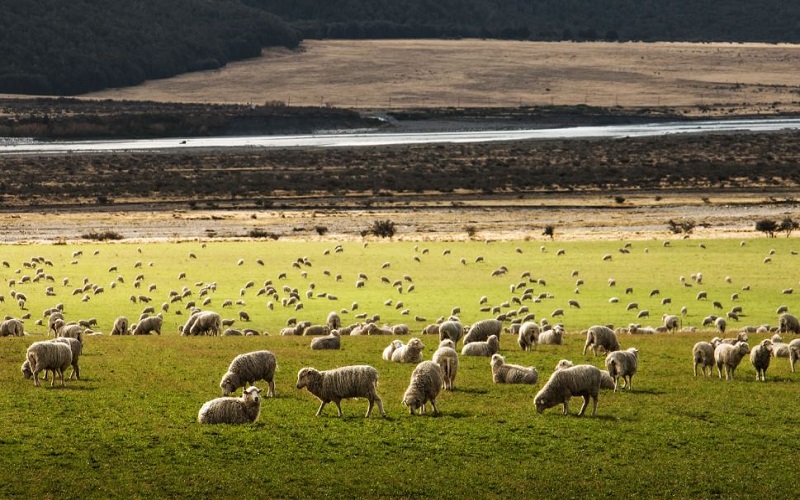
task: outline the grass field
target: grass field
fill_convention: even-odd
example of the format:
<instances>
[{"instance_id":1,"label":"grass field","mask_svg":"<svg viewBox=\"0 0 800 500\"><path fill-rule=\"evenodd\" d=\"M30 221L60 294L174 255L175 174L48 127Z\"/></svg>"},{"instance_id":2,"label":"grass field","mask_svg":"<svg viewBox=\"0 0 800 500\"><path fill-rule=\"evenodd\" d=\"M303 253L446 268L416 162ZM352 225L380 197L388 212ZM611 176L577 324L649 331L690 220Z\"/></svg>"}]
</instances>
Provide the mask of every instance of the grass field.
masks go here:
<instances>
[{"instance_id":1,"label":"grass field","mask_svg":"<svg viewBox=\"0 0 800 500\"><path fill-rule=\"evenodd\" d=\"M791 466L780 460L793 453L794 405L800 375L791 373L785 358L772 362L766 383L757 383L748 360L743 361L733 382L691 377L690 346L716 332L620 337L623 349L634 345L641 352L634 393L601 393L597 417L565 417L555 408L536 415L531 400L560 358L602 366L602 358L583 357L581 330L593 324L626 325L637 318L625 305L634 301L651 313L645 324L658 325L662 314L688 307L683 326L697 326L719 300L725 311L740 304L745 315L728 328L777 323L776 307L784 304L795 310L793 296L780 293L796 285L800 268L796 239L763 239L715 240L632 241L629 255L618 251L625 242L551 242L541 251L541 242L398 242L342 243L343 252L334 252L335 242L199 242L151 244L14 245L2 247L2 314L33 316L25 322L28 338L0 338L0 403L6 423L1 433L0 497L234 497L238 496L301 497L431 497L675 496L680 497L783 496L794 475ZM356 313L380 314L382 323L409 323L415 332L459 306L465 324L493 315L480 310L479 297L508 314L521 283L553 298L523 302L539 321L561 307L568 335L564 346L540 346L536 352L521 352L509 335L500 340L507 362L537 366L542 379L537 387L493 385L487 358L462 358L455 391L439 396L440 417L411 417L400 402L413 367L379 359L389 337L345 337L341 351L310 351L308 337L281 337L276 334L290 316L322 324L328 311L347 309L343 323L352 323ZM99 331L108 332L116 315L137 319L144 305L129 301L131 295L150 295L156 308L185 285L194 295L170 306L162 336L128 337L88 336L81 361L82 379L61 388L35 388L19 371L28 344L44 338L46 328L34 324L44 310L63 302L67 320L97 318ZM204 427L195 422L202 403L219 395L219 380L235 354L259 349L269 349L277 356L276 397L264 402L260 419L254 425ZM297 370L306 365L324 369L355 363L369 363L380 370L380 391L389 417L364 419L365 400L343 402L344 419L335 418L335 407L316 418L317 399L294 388ZM185 303L199 298L201 283L217 282L209 307L230 319L245 309L253 321L234 325L268 331L271 336L180 338L176 328L186 320ZM282 285L299 290L305 308L298 311L255 293L269 278L283 297ZM85 301L72 293L85 279L106 289ZM54 282L18 283L41 267ZM11 296L12 289L29 297L22 311ZM424 357L429 359L437 341L426 335ZM221 309L225 299L245 301L245 305ZM355 288L358 272L368 275L366 287ZM30 266L31 257L43 257L54 264ZM403 293L380 280L403 281ZM700 289L709 293L707 302L694 299ZM567 299L578 299L581 309L569 309ZM692 282L690 275L701 272L703 285ZM145 274L139 289L133 287L137 274ZM501 276L491 276L502 265L509 270ZM56 296L45 296L45 286L53 286ZM750 346L764 337L751 334ZM416 288L409 294L406 274ZM527 270L537 283L521 277ZM695 286L683 286L680 275ZM313 282L313 298L305 298ZM301 258L310 263L292 267Z\"/></svg>"}]
</instances>

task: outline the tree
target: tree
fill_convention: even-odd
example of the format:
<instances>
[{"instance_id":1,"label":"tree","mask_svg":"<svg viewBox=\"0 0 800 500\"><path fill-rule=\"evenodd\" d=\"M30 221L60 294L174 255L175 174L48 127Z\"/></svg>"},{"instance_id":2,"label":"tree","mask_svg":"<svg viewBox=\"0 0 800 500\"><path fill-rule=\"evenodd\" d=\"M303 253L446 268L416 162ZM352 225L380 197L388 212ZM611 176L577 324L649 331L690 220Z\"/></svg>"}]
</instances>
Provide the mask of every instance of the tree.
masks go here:
<instances>
[{"instance_id":1,"label":"tree","mask_svg":"<svg viewBox=\"0 0 800 500\"><path fill-rule=\"evenodd\" d=\"M376 236L381 237L386 237L391 238L395 233L395 225L392 221L388 220L374 221L374 222L369 232Z\"/></svg>"},{"instance_id":2,"label":"tree","mask_svg":"<svg viewBox=\"0 0 800 500\"><path fill-rule=\"evenodd\" d=\"M763 219L756 222L755 229L758 231L764 232L768 237L773 238L775 237L775 233L779 227L776 221L768 219Z\"/></svg>"},{"instance_id":3,"label":"tree","mask_svg":"<svg viewBox=\"0 0 800 500\"><path fill-rule=\"evenodd\" d=\"M545 225L544 229L542 234L553 239L554 237L554 226L552 225Z\"/></svg>"},{"instance_id":4,"label":"tree","mask_svg":"<svg viewBox=\"0 0 800 500\"><path fill-rule=\"evenodd\" d=\"M794 230L800 228L800 222L793 221L790 217L785 217L782 221L779 227L778 226L778 231L785 232L787 237L788 238Z\"/></svg>"},{"instance_id":5,"label":"tree","mask_svg":"<svg viewBox=\"0 0 800 500\"><path fill-rule=\"evenodd\" d=\"M696 225L696 223L692 220L675 221L671 219L667 222L668 228L673 234L680 234L682 233L687 235L692 233Z\"/></svg>"}]
</instances>

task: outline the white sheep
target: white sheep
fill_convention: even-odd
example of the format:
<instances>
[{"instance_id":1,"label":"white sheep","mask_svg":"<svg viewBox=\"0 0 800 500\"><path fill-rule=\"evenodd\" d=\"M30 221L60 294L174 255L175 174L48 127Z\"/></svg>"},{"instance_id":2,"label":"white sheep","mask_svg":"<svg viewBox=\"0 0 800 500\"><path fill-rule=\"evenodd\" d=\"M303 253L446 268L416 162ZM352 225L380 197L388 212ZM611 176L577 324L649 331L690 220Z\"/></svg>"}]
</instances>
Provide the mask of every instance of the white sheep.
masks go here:
<instances>
[{"instance_id":1,"label":"white sheep","mask_svg":"<svg viewBox=\"0 0 800 500\"><path fill-rule=\"evenodd\" d=\"M694 376L697 377L697 368L699 365L704 376L711 376L713 371L713 367L715 363L714 356L715 345L709 342L703 341L698 341L693 347L692 353L693 361L693 368ZM708 368L708 373L706 373L706 368Z\"/></svg>"},{"instance_id":2,"label":"white sheep","mask_svg":"<svg viewBox=\"0 0 800 500\"><path fill-rule=\"evenodd\" d=\"M194 336L201 335L217 335L221 334L222 322L221 316L217 313L212 311L202 311L192 315L184 326L183 331L184 335L190 335Z\"/></svg>"},{"instance_id":3,"label":"white sheep","mask_svg":"<svg viewBox=\"0 0 800 500\"><path fill-rule=\"evenodd\" d=\"M440 342L438 349L434 353L431 360L436 363L441 367L443 375L443 389L452 391L454 388L454 382L458 371L459 363L458 354L455 348L455 343L449 339L445 339Z\"/></svg>"},{"instance_id":4,"label":"white sheep","mask_svg":"<svg viewBox=\"0 0 800 500\"><path fill-rule=\"evenodd\" d=\"M147 335L154 331L159 335L161 334L161 330L163 323L163 318L159 315L144 318L138 322L136 326L133 330L133 335Z\"/></svg>"},{"instance_id":5,"label":"white sheep","mask_svg":"<svg viewBox=\"0 0 800 500\"><path fill-rule=\"evenodd\" d=\"M461 354L465 356L477 356L490 357L499 351L499 340L496 335L492 335L485 341L477 341L465 344L462 348Z\"/></svg>"},{"instance_id":6,"label":"white sheep","mask_svg":"<svg viewBox=\"0 0 800 500\"><path fill-rule=\"evenodd\" d=\"M415 414L416 410L420 409L420 414L424 414L426 410L426 404L429 400L433 408L433 414L436 415L440 412L436 406L436 399L443 385L444 379L441 368L438 364L432 361L422 361L415 368L412 373L409 385L403 396L402 403L409 408L411 415Z\"/></svg>"},{"instance_id":7,"label":"white sheep","mask_svg":"<svg viewBox=\"0 0 800 500\"><path fill-rule=\"evenodd\" d=\"M669 332L673 333L677 331L680 327L680 318L676 315L664 314L662 317L663 325Z\"/></svg>"},{"instance_id":8,"label":"white sheep","mask_svg":"<svg viewBox=\"0 0 800 500\"><path fill-rule=\"evenodd\" d=\"M614 392L617 392L619 376L623 378L623 389L627 387L632 392L632 376L636 373L638 366L638 349L631 347L626 350L614 351L609 353L606 357L605 364L611 377L614 381Z\"/></svg>"},{"instance_id":9,"label":"white sheep","mask_svg":"<svg viewBox=\"0 0 800 500\"><path fill-rule=\"evenodd\" d=\"M463 335L464 329L461 323L455 319L442 322L439 326L439 340L442 341L446 339L451 339L456 345Z\"/></svg>"},{"instance_id":10,"label":"white sheep","mask_svg":"<svg viewBox=\"0 0 800 500\"><path fill-rule=\"evenodd\" d=\"M601 374L601 379L600 388L603 389L613 390L615 387L615 382L612 378L607 370L600 370ZM561 359L557 364L554 371L561 370L567 368L573 367L574 363L572 361L565 359Z\"/></svg>"},{"instance_id":11,"label":"white sheep","mask_svg":"<svg viewBox=\"0 0 800 500\"><path fill-rule=\"evenodd\" d=\"M563 411L565 415L569 414L568 403L573 396L583 396L584 402L577 416L582 416L591 398L593 402L592 416L596 415L596 410L601 382L601 370L591 365L579 365L554 371L545 385L535 396L534 401L537 412L541 414L544 410L559 404L563 404Z\"/></svg>"},{"instance_id":12,"label":"white sheep","mask_svg":"<svg viewBox=\"0 0 800 500\"><path fill-rule=\"evenodd\" d=\"M766 371L770 364L773 345L771 339L764 339L751 350L750 355L750 361L756 371L756 381L766 381Z\"/></svg>"},{"instance_id":13,"label":"white sheep","mask_svg":"<svg viewBox=\"0 0 800 500\"><path fill-rule=\"evenodd\" d=\"M795 316L787 312L780 315L779 318L779 333L789 333L800 334L800 320Z\"/></svg>"},{"instance_id":14,"label":"white sheep","mask_svg":"<svg viewBox=\"0 0 800 500\"><path fill-rule=\"evenodd\" d=\"M323 325L316 324L318 325L308 325L305 329L302 334L304 336L322 336L329 335L331 330L327 324Z\"/></svg>"},{"instance_id":15,"label":"white sheep","mask_svg":"<svg viewBox=\"0 0 800 500\"><path fill-rule=\"evenodd\" d=\"M385 348L382 354L382 359L388 361L392 361L392 353L397 349L403 345L402 341L398 339L395 339Z\"/></svg>"},{"instance_id":16,"label":"white sheep","mask_svg":"<svg viewBox=\"0 0 800 500\"><path fill-rule=\"evenodd\" d=\"M259 380L263 380L267 382L269 387L267 397L274 397L274 375L277 365L276 357L270 351L262 350L237 355L231 362L226 372L221 379L220 386L222 390L223 396L228 396L238 388L253 384Z\"/></svg>"},{"instance_id":17,"label":"white sheep","mask_svg":"<svg viewBox=\"0 0 800 500\"><path fill-rule=\"evenodd\" d=\"M332 330L338 330L341 326L341 319L339 315L336 311L331 311L328 315L326 321L327 326Z\"/></svg>"},{"instance_id":18,"label":"white sheep","mask_svg":"<svg viewBox=\"0 0 800 500\"><path fill-rule=\"evenodd\" d=\"M729 338L721 339L720 342L727 344L734 345L739 342L748 342L748 336L746 332L739 332L735 338Z\"/></svg>"},{"instance_id":19,"label":"white sheep","mask_svg":"<svg viewBox=\"0 0 800 500\"><path fill-rule=\"evenodd\" d=\"M494 383L525 384L536 384L538 381L538 371L534 366L524 367L520 365L512 364L505 364L505 358L501 355L496 353L492 355L490 363Z\"/></svg>"},{"instance_id":20,"label":"white sheep","mask_svg":"<svg viewBox=\"0 0 800 500\"><path fill-rule=\"evenodd\" d=\"M563 340L564 329L559 325L557 325L551 329L545 330L540 333L538 338L539 344L544 345L563 345L564 341Z\"/></svg>"},{"instance_id":21,"label":"white sheep","mask_svg":"<svg viewBox=\"0 0 800 500\"><path fill-rule=\"evenodd\" d=\"M795 371L795 365L799 358L800 360L800 339L795 339L789 342L789 356L791 371L793 374Z\"/></svg>"},{"instance_id":22,"label":"white sheep","mask_svg":"<svg viewBox=\"0 0 800 500\"><path fill-rule=\"evenodd\" d=\"M613 330L605 326L600 325L596 325L589 328L586 335L586 341L584 346L583 353L585 356L587 348L591 347L596 357L599 349L602 348L607 352L619 351L620 347L617 337Z\"/></svg>"},{"instance_id":23,"label":"white sheep","mask_svg":"<svg viewBox=\"0 0 800 500\"><path fill-rule=\"evenodd\" d=\"M130 333L129 328L129 322L126 316L118 316L114 321L110 335L127 335Z\"/></svg>"},{"instance_id":24,"label":"white sheep","mask_svg":"<svg viewBox=\"0 0 800 500\"><path fill-rule=\"evenodd\" d=\"M71 380L75 378L80 381L80 374L79 359L82 353L82 349L83 345L81 341L77 339L69 337L61 337L51 340L51 342L57 342L65 344L70 347L72 357L71 362L71 366L73 370L69 378Z\"/></svg>"},{"instance_id":25,"label":"white sheep","mask_svg":"<svg viewBox=\"0 0 800 500\"><path fill-rule=\"evenodd\" d=\"M370 417L374 404L377 404L382 416L386 416L381 399L377 392L378 376L378 370L368 365L353 365L325 371L320 371L310 367L303 368L298 372L297 389L307 388L307 390L322 402L315 416L320 416L326 404L332 401L336 404L339 417L343 416L340 403L342 399L351 398L366 398L369 403L366 417Z\"/></svg>"},{"instance_id":26,"label":"white sheep","mask_svg":"<svg viewBox=\"0 0 800 500\"><path fill-rule=\"evenodd\" d=\"M520 324L518 335L518 344L523 351L528 351L535 350L537 345L540 332L539 326L536 322L530 321Z\"/></svg>"},{"instance_id":27,"label":"white sheep","mask_svg":"<svg viewBox=\"0 0 800 500\"><path fill-rule=\"evenodd\" d=\"M725 380L732 380L734 377L734 373L741 360L748 354L750 350L749 345L745 342L741 341L733 345L725 343L720 343L715 349L714 356L720 380L722 377L723 365L725 369Z\"/></svg>"},{"instance_id":28,"label":"white sheep","mask_svg":"<svg viewBox=\"0 0 800 500\"><path fill-rule=\"evenodd\" d=\"M70 346L64 343L47 341L41 341L32 343L28 348L26 354L26 360L22 367L23 376L27 379L34 378L34 383L36 387L40 387L38 374L42 371L50 370L54 373L50 386L54 386L56 375L60 376L61 386L65 386L63 372L72 364L72 352Z\"/></svg>"},{"instance_id":29,"label":"white sheep","mask_svg":"<svg viewBox=\"0 0 800 500\"><path fill-rule=\"evenodd\" d=\"M393 351L391 359L393 362L406 363L419 363L422 359L421 351L423 350L425 346L420 339L415 337L415 338L410 339L408 343L399 347Z\"/></svg>"},{"instance_id":30,"label":"white sheep","mask_svg":"<svg viewBox=\"0 0 800 500\"><path fill-rule=\"evenodd\" d=\"M503 323L495 319L486 319L477 322L472 325L464 338L464 344L479 341L486 341L490 336L494 335L500 338Z\"/></svg>"},{"instance_id":31,"label":"white sheep","mask_svg":"<svg viewBox=\"0 0 800 500\"><path fill-rule=\"evenodd\" d=\"M214 399L203 404L198 413L198 422L202 424L217 424L221 423L234 424L243 424L255 422L259 417L261 406L261 389L251 386L244 390L241 397L222 397Z\"/></svg>"},{"instance_id":32,"label":"white sheep","mask_svg":"<svg viewBox=\"0 0 800 500\"><path fill-rule=\"evenodd\" d=\"M336 350L341 348L341 339L338 330L332 330L329 335L312 339L310 346L311 349L318 350Z\"/></svg>"},{"instance_id":33,"label":"white sheep","mask_svg":"<svg viewBox=\"0 0 800 500\"><path fill-rule=\"evenodd\" d=\"M23 323L18 319L12 318L0 322L0 337L11 336L25 336Z\"/></svg>"}]
</instances>

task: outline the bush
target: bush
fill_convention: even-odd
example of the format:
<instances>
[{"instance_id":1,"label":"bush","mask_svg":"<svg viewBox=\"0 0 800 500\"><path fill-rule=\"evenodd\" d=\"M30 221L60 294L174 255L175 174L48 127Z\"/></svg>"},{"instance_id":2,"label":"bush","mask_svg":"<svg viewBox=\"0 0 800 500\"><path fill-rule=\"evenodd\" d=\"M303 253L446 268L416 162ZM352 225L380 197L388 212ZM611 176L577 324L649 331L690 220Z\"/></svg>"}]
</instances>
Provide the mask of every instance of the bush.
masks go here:
<instances>
[{"instance_id":1,"label":"bush","mask_svg":"<svg viewBox=\"0 0 800 500\"><path fill-rule=\"evenodd\" d=\"M101 232L92 232L85 234L81 235L81 238L86 239L100 241L117 240L121 240L125 238L122 235L114 231L109 230Z\"/></svg>"},{"instance_id":2,"label":"bush","mask_svg":"<svg viewBox=\"0 0 800 500\"><path fill-rule=\"evenodd\" d=\"M279 235L262 229L251 229L247 234L248 237L253 238L262 238L275 240L279 240Z\"/></svg>"},{"instance_id":3,"label":"bush","mask_svg":"<svg viewBox=\"0 0 800 500\"><path fill-rule=\"evenodd\" d=\"M475 236L477 232L477 230L475 226L466 226L464 229L469 237L471 238Z\"/></svg>"},{"instance_id":4,"label":"bush","mask_svg":"<svg viewBox=\"0 0 800 500\"><path fill-rule=\"evenodd\" d=\"M322 236L326 234L328 232L328 228L324 226L315 226L315 228L314 228L318 235Z\"/></svg>"},{"instance_id":5,"label":"bush","mask_svg":"<svg viewBox=\"0 0 800 500\"><path fill-rule=\"evenodd\" d=\"M778 228L778 231L785 232L788 238L794 230L800 228L800 223L794 221L789 217L785 217L782 221Z\"/></svg>"},{"instance_id":6,"label":"bush","mask_svg":"<svg viewBox=\"0 0 800 500\"><path fill-rule=\"evenodd\" d=\"M369 232L376 236L380 237L389 238L393 237L396 231L395 225L392 221L388 220L384 220L380 221L375 221L372 226Z\"/></svg>"},{"instance_id":7,"label":"bush","mask_svg":"<svg viewBox=\"0 0 800 500\"><path fill-rule=\"evenodd\" d=\"M768 237L773 238L775 237L775 233L778 229L778 225L776 221L767 219L763 219L756 222L755 229L758 231L764 232Z\"/></svg>"},{"instance_id":8,"label":"bush","mask_svg":"<svg viewBox=\"0 0 800 500\"><path fill-rule=\"evenodd\" d=\"M696 226L696 223L692 220L686 220L678 222L670 219L667 223L669 230L674 234L691 234Z\"/></svg>"},{"instance_id":9,"label":"bush","mask_svg":"<svg viewBox=\"0 0 800 500\"><path fill-rule=\"evenodd\" d=\"M542 234L552 239L554 238L554 226L550 225L545 225L544 229Z\"/></svg>"}]
</instances>

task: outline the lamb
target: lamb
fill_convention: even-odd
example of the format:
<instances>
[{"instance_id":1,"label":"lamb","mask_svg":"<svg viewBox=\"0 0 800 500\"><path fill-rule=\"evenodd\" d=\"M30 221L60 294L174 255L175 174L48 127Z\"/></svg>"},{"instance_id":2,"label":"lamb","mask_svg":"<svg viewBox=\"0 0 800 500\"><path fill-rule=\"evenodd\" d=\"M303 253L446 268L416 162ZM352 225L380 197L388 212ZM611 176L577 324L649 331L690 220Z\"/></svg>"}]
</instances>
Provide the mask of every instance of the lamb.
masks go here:
<instances>
[{"instance_id":1,"label":"lamb","mask_svg":"<svg viewBox=\"0 0 800 500\"><path fill-rule=\"evenodd\" d=\"M399 339L395 339L385 348L382 355L382 359L388 361L392 361L392 353L397 349L402 346L403 346L403 342Z\"/></svg>"},{"instance_id":2,"label":"lamb","mask_svg":"<svg viewBox=\"0 0 800 500\"><path fill-rule=\"evenodd\" d=\"M490 336L494 335L500 338L502 327L502 323L495 319L485 319L477 322L471 326L464 338L464 344L477 341L486 341Z\"/></svg>"},{"instance_id":3,"label":"lamb","mask_svg":"<svg viewBox=\"0 0 800 500\"><path fill-rule=\"evenodd\" d=\"M341 339L338 330L332 330L329 335L312 339L310 346L312 350L336 350L341 348Z\"/></svg>"},{"instance_id":4,"label":"lamb","mask_svg":"<svg viewBox=\"0 0 800 500\"><path fill-rule=\"evenodd\" d=\"M454 382L457 374L459 363L458 354L455 348L455 344L451 339L446 339L441 341L438 348L433 354L432 361L436 363L441 367L443 375L443 389L451 391L454 390Z\"/></svg>"},{"instance_id":5,"label":"lamb","mask_svg":"<svg viewBox=\"0 0 800 500\"><path fill-rule=\"evenodd\" d=\"M756 371L756 380L765 381L766 377L766 370L768 369L771 359L771 353L773 346L771 339L764 339L763 341L754 347L750 353L750 361Z\"/></svg>"},{"instance_id":6,"label":"lamb","mask_svg":"<svg viewBox=\"0 0 800 500\"><path fill-rule=\"evenodd\" d=\"M519 329L518 338L518 344L523 351L528 351L535 350L539 336L539 325L531 320L522 324Z\"/></svg>"},{"instance_id":7,"label":"lamb","mask_svg":"<svg viewBox=\"0 0 800 500\"><path fill-rule=\"evenodd\" d=\"M715 362L714 357L715 345L705 341L698 341L693 347L692 353L693 359L693 368L694 376L697 377L697 368L699 365L704 376L711 376ZM708 368L708 373L706 373L706 368Z\"/></svg>"},{"instance_id":8,"label":"lamb","mask_svg":"<svg viewBox=\"0 0 800 500\"><path fill-rule=\"evenodd\" d=\"M795 316L789 313L784 313L779 316L779 333L789 333L800 334L800 320Z\"/></svg>"},{"instance_id":9,"label":"lamb","mask_svg":"<svg viewBox=\"0 0 800 500\"><path fill-rule=\"evenodd\" d=\"M549 330L542 331L539 336L539 344L546 345L563 345L563 336L564 330L559 325L555 325L557 326Z\"/></svg>"},{"instance_id":10,"label":"lamb","mask_svg":"<svg viewBox=\"0 0 800 500\"><path fill-rule=\"evenodd\" d=\"M51 388L55 382L56 374L60 377L62 387L65 386L63 373L72 363L72 351L69 345L60 342L44 341L40 341L32 343L28 348L26 354L26 360L22 367L22 371L25 379L30 379L33 375L35 387L40 387L39 378L40 371L52 370L54 374L51 383Z\"/></svg>"},{"instance_id":11,"label":"lamb","mask_svg":"<svg viewBox=\"0 0 800 500\"><path fill-rule=\"evenodd\" d=\"M412 373L409 385L404 394L402 403L409 408L411 414L414 415L419 408L421 414L426 413L426 404L429 400L433 408L433 414L437 415L439 412L435 401L443 385L443 376L441 368L438 364L432 361L422 361L415 368Z\"/></svg>"},{"instance_id":12,"label":"lamb","mask_svg":"<svg viewBox=\"0 0 800 500\"><path fill-rule=\"evenodd\" d=\"M11 336L23 336L25 335L22 321L12 318L0 322L0 337Z\"/></svg>"},{"instance_id":13,"label":"lamb","mask_svg":"<svg viewBox=\"0 0 800 500\"><path fill-rule=\"evenodd\" d=\"M586 335L586 341L583 352L585 356L587 348L591 347L596 357L598 353L598 349L603 348L607 352L611 352L620 350L620 346L615 333L608 327L600 325L596 325L589 328Z\"/></svg>"},{"instance_id":14,"label":"lamb","mask_svg":"<svg viewBox=\"0 0 800 500\"><path fill-rule=\"evenodd\" d=\"M536 384L538 381L538 371L534 366L526 367L514 364L506 364L503 356L499 354L493 354L490 362L494 383L527 384Z\"/></svg>"},{"instance_id":15,"label":"lamb","mask_svg":"<svg viewBox=\"0 0 800 500\"><path fill-rule=\"evenodd\" d=\"M409 340L408 344L401 346L393 351L392 354L391 360L395 362L406 363L418 363L422 361L421 351L424 349L424 345L420 339L415 337Z\"/></svg>"},{"instance_id":16,"label":"lamb","mask_svg":"<svg viewBox=\"0 0 800 500\"><path fill-rule=\"evenodd\" d=\"M554 371L545 385L535 396L534 403L537 411L540 415L544 410L559 404L563 404L563 411L565 415L569 414L568 401L574 396L583 396L584 402L577 416L582 416L591 398L593 402L592 416L596 415L596 410L601 382L601 370L591 365L579 365Z\"/></svg>"},{"instance_id":17,"label":"lamb","mask_svg":"<svg viewBox=\"0 0 800 500\"><path fill-rule=\"evenodd\" d=\"M339 418L343 416L340 403L342 399L363 397L367 399L369 403L366 417L370 417L373 407L376 402L382 417L386 416L381 399L377 392L378 376L378 371L370 365L352 365L325 371L320 371L310 367L303 368L298 372L297 389L307 388L309 392L318 398L322 402L315 416L320 416L326 404L332 401L336 404Z\"/></svg>"},{"instance_id":18,"label":"lamb","mask_svg":"<svg viewBox=\"0 0 800 500\"><path fill-rule=\"evenodd\" d=\"M725 367L725 380L732 380L734 377L734 373L741 360L750 352L749 346L746 342L740 341L734 345L722 343L715 348L714 356L720 380L722 377L722 368Z\"/></svg>"},{"instance_id":19,"label":"lamb","mask_svg":"<svg viewBox=\"0 0 800 500\"><path fill-rule=\"evenodd\" d=\"M638 349L632 347L626 350L610 352L606 357L605 362L609 374L614 381L614 392L616 392L618 387L618 379L622 376L623 384L623 389L627 387L632 392L632 376L636 373L638 366Z\"/></svg>"},{"instance_id":20,"label":"lamb","mask_svg":"<svg viewBox=\"0 0 800 500\"><path fill-rule=\"evenodd\" d=\"M795 371L795 364L800 358L800 339L795 339L789 342L789 353L790 365L792 373L796 372Z\"/></svg>"},{"instance_id":21,"label":"lamb","mask_svg":"<svg viewBox=\"0 0 800 500\"><path fill-rule=\"evenodd\" d=\"M129 327L129 323L128 319L124 316L118 316L114 321L110 335L126 335L130 334Z\"/></svg>"},{"instance_id":22,"label":"lamb","mask_svg":"<svg viewBox=\"0 0 800 500\"><path fill-rule=\"evenodd\" d=\"M491 335L486 342L480 341L464 344L461 354L465 356L477 356L490 357L499 351L499 338L495 335Z\"/></svg>"},{"instance_id":23,"label":"lamb","mask_svg":"<svg viewBox=\"0 0 800 500\"><path fill-rule=\"evenodd\" d=\"M672 315L664 314L662 317L663 325L669 332L673 333L677 331L680 327L680 318L676 315Z\"/></svg>"},{"instance_id":24,"label":"lamb","mask_svg":"<svg viewBox=\"0 0 800 500\"><path fill-rule=\"evenodd\" d=\"M200 409L198 415L198 422L202 424L218 424L222 423L233 424L243 424L255 422L259 417L261 406L261 389L251 386L244 390L241 397L220 397L207 402Z\"/></svg>"},{"instance_id":25,"label":"lamb","mask_svg":"<svg viewBox=\"0 0 800 500\"><path fill-rule=\"evenodd\" d=\"M133 335L145 335L150 334L153 330L160 336L163 322L163 318L159 315L143 318L136 326L133 330Z\"/></svg>"},{"instance_id":26,"label":"lamb","mask_svg":"<svg viewBox=\"0 0 800 500\"><path fill-rule=\"evenodd\" d=\"M462 324L456 320L449 320L441 323L438 330L440 342L446 339L451 339L455 345L462 337L464 330Z\"/></svg>"},{"instance_id":27,"label":"lamb","mask_svg":"<svg viewBox=\"0 0 800 500\"><path fill-rule=\"evenodd\" d=\"M277 366L276 357L269 351L263 350L237 355L231 362L226 373L222 377L220 384L222 390L223 396L228 396L238 388L248 385L252 385L259 380L265 380L268 384L268 392L267 397L274 397L274 373Z\"/></svg>"}]
</instances>

